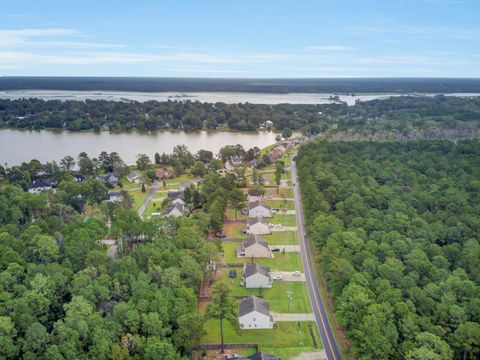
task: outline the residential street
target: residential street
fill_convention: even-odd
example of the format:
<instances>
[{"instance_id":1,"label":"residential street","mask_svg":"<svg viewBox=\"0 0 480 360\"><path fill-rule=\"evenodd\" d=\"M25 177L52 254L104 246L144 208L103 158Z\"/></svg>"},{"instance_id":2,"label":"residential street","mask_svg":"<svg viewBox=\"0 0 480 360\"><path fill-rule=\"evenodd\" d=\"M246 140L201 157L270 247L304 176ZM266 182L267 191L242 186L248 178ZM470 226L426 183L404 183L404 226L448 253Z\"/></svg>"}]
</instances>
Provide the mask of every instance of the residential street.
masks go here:
<instances>
[{"instance_id":1,"label":"residential street","mask_svg":"<svg viewBox=\"0 0 480 360\"><path fill-rule=\"evenodd\" d=\"M297 171L295 162L293 160L291 164L292 185L293 189L299 240L300 244L302 261L303 262L307 285L315 318L319 332L328 360L341 360L342 357L332 331L327 315L326 309L320 294L319 288L308 241L305 236L304 220L298 181L297 180Z\"/></svg>"}]
</instances>

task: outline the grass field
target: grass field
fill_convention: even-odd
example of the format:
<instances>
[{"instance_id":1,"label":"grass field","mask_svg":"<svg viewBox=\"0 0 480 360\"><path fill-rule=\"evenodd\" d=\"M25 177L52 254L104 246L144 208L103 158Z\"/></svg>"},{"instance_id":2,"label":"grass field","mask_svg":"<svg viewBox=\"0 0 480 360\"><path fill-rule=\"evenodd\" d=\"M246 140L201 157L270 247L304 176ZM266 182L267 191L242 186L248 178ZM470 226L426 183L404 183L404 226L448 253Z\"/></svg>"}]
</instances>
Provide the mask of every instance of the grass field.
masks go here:
<instances>
[{"instance_id":1,"label":"grass field","mask_svg":"<svg viewBox=\"0 0 480 360\"><path fill-rule=\"evenodd\" d=\"M294 271L298 270L302 272L303 268L300 253L287 253L275 252L273 258L258 258L254 260L264 266L269 266L271 270ZM251 262L252 258L237 258L236 253L236 247L241 243L237 242L223 242L222 244L224 251L223 262L228 263L242 263Z\"/></svg>"},{"instance_id":2,"label":"grass field","mask_svg":"<svg viewBox=\"0 0 480 360\"><path fill-rule=\"evenodd\" d=\"M226 214L225 214L227 218L231 220L235 219L235 211L234 209L229 207L229 208L226 209ZM242 214L241 210L237 210L237 214L236 219L239 220L243 220L246 218L245 215Z\"/></svg>"},{"instance_id":3,"label":"grass field","mask_svg":"<svg viewBox=\"0 0 480 360\"><path fill-rule=\"evenodd\" d=\"M287 359L297 355L302 352L306 351L310 351L314 349L314 343L308 327L310 325L312 329L317 346L321 348L321 344L315 324L312 322L280 322L276 324L276 328L272 329L246 330L240 330L238 334L234 331L232 327L228 322L224 322L224 338L226 343L258 343L260 350L279 356L283 359ZM205 328L208 334L202 339L202 343L219 343L220 335L219 322L213 319L206 322Z\"/></svg>"},{"instance_id":4,"label":"grass field","mask_svg":"<svg viewBox=\"0 0 480 360\"><path fill-rule=\"evenodd\" d=\"M285 231L283 232L274 232L273 231L271 235L265 235L264 237L268 242L269 244L274 245L293 245L298 244L298 237L296 232L290 231Z\"/></svg>"},{"instance_id":5,"label":"grass field","mask_svg":"<svg viewBox=\"0 0 480 360\"><path fill-rule=\"evenodd\" d=\"M133 201L133 208L134 210L138 210L143 202L147 196L149 192L148 188L144 194L141 190L137 190L129 191L129 193L132 197Z\"/></svg>"},{"instance_id":6,"label":"grass field","mask_svg":"<svg viewBox=\"0 0 480 360\"><path fill-rule=\"evenodd\" d=\"M278 213L273 216L273 218L269 219L269 222L275 224L281 224L285 226L296 226L296 219L295 215L287 215Z\"/></svg>"},{"instance_id":7,"label":"grass field","mask_svg":"<svg viewBox=\"0 0 480 360\"><path fill-rule=\"evenodd\" d=\"M240 224L234 223L230 223L232 224L224 224L224 232L228 238L244 238L248 236L247 234L242 234L242 229L245 228L246 224L244 223L238 223Z\"/></svg>"},{"instance_id":8,"label":"grass field","mask_svg":"<svg viewBox=\"0 0 480 360\"><path fill-rule=\"evenodd\" d=\"M282 209L293 210L295 209L293 201L285 200L267 200L266 203L272 208Z\"/></svg>"}]
</instances>

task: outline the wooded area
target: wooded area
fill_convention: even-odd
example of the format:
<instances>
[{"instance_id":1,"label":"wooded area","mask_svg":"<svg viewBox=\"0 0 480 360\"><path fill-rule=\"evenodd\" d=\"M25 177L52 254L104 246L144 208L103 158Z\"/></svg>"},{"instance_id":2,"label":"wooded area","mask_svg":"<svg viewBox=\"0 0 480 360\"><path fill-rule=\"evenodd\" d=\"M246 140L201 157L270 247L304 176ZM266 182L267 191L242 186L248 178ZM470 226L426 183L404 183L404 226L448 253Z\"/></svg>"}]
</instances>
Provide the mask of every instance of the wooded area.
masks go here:
<instances>
[{"instance_id":1,"label":"wooded area","mask_svg":"<svg viewBox=\"0 0 480 360\"><path fill-rule=\"evenodd\" d=\"M282 130L289 129L300 130L308 134L324 133L336 139L362 139L366 138L407 140L419 138L430 139L451 139L474 138L480 136L480 97L465 98L446 96L406 96L358 103L353 107L343 103L310 105L290 104L267 105L255 104L233 104L217 103L213 104L189 101L145 102L126 101L122 102L100 100L70 101L30 99L12 100L0 100L0 127L28 129L41 129L45 128L73 130L150 131L165 129L177 129L192 131L204 129L211 130L226 128L234 130L249 131L257 130L268 121L272 121L275 129Z\"/></svg>"},{"instance_id":2,"label":"wooded area","mask_svg":"<svg viewBox=\"0 0 480 360\"><path fill-rule=\"evenodd\" d=\"M363 142L319 142L301 146L298 163L303 202L307 217L308 231L319 251L321 267L327 279L329 291L333 298L337 317L351 343L351 352L358 359L477 359L480 354L480 204L480 145L479 141L449 142L371 143Z\"/></svg>"}]
</instances>

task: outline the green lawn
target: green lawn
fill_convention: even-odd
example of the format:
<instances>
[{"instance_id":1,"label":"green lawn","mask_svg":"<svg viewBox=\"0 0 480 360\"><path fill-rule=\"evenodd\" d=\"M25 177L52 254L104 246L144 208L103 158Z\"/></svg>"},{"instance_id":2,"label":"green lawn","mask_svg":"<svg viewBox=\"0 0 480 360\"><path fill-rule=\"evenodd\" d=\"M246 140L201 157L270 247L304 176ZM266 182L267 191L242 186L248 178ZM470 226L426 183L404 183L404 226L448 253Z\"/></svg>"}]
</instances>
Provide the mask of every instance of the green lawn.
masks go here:
<instances>
[{"instance_id":1,"label":"green lawn","mask_svg":"<svg viewBox=\"0 0 480 360\"><path fill-rule=\"evenodd\" d=\"M264 237L268 242L269 244L274 245L294 245L298 244L298 237L296 232L290 231L284 231L282 232L274 232L273 231L271 235L265 235Z\"/></svg>"},{"instance_id":2,"label":"green lawn","mask_svg":"<svg viewBox=\"0 0 480 360\"><path fill-rule=\"evenodd\" d=\"M272 288L262 289L248 289L241 285L241 280L243 276L243 268L237 268L234 269L226 268L220 270L217 281L224 283L230 287L234 296L263 295L263 299L267 301L270 305L270 310L282 313L308 313L312 311L309 300L308 291L305 282L274 281ZM230 270L237 270L237 278L232 279L228 277ZM289 306L288 296L287 292L292 292L293 294Z\"/></svg>"},{"instance_id":3,"label":"green lawn","mask_svg":"<svg viewBox=\"0 0 480 360\"><path fill-rule=\"evenodd\" d=\"M235 211L234 209L229 207L229 208L226 209L226 214L225 214L228 219L235 219ZM236 219L239 220L243 220L246 218L245 215L242 214L240 210L237 210L237 214Z\"/></svg>"},{"instance_id":4,"label":"green lawn","mask_svg":"<svg viewBox=\"0 0 480 360\"><path fill-rule=\"evenodd\" d=\"M129 191L129 193L132 197L134 204L133 203L133 208L134 210L138 210L145 199L149 193L149 189L146 189L146 191L144 194L141 190L137 190Z\"/></svg>"},{"instance_id":5,"label":"green lawn","mask_svg":"<svg viewBox=\"0 0 480 360\"><path fill-rule=\"evenodd\" d=\"M283 359L288 359L295 356L304 351L310 351L314 349L314 342L309 332L308 325L312 326L315 339L319 348L321 348L321 344L315 324L312 322L280 322L276 324L276 328L272 329L244 330L240 330L238 334L234 331L232 327L228 322L224 322L223 333L224 331L224 339L226 343L255 343L259 344L260 350L279 356ZM219 321L212 319L206 322L205 327L207 334L202 340L202 343L219 343L220 339Z\"/></svg>"},{"instance_id":6,"label":"green lawn","mask_svg":"<svg viewBox=\"0 0 480 360\"><path fill-rule=\"evenodd\" d=\"M282 209L293 210L295 209L294 202L289 200L267 200L267 204L272 208Z\"/></svg>"},{"instance_id":7,"label":"green lawn","mask_svg":"<svg viewBox=\"0 0 480 360\"><path fill-rule=\"evenodd\" d=\"M287 215L279 213L278 213L273 216L273 218L269 219L269 222L275 224L281 224L285 226L296 226L296 219L295 215Z\"/></svg>"},{"instance_id":8,"label":"green lawn","mask_svg":"<svg viewBox=\"0 0 480 360\"><path fill-rule=\"evenodd\" d=\"M269 266L271 270L294 271L298 270L302 272L303 268L300 253L289 253L275 252L273 258L258 258L254 260L264 266ZM224 263L242 263L251 262L251 258L236 258L236 247L241 243L237 242L223 242L224 255L223 260Z\"/></svg>"}]
</instances>

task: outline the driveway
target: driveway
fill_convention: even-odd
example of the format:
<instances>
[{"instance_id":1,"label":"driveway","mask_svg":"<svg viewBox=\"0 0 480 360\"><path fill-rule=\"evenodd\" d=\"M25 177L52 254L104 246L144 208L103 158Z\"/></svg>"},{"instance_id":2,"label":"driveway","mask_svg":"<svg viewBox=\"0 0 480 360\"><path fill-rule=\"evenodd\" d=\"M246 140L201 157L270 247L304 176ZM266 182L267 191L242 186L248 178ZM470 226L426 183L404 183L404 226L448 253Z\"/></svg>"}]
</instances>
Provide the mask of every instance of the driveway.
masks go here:
<instances>
[{"instance_id":1,"label":"driveway","mask_svg":"<svg viewBox=\"0 0 480 360\"><path fill-rule=\"evenodd\" d=\"M297 357L291 359L294 360L327 360L326 352L323 348L322 350L308 352L304 352L300 353Z\"/></svg>"},{"instance_id":2,"label":"driveway","mask_svg":"<svg viewBox=\"0 0 480 360\"><path fill-rule=\"evenodd\" d=\"M280 249L279 253L284 251L287 253L296 252L300 252L300 246L298 245L270 245L270 249Z\"/></svg>"},{"instance_id":3,"label":"driveway","mask_svg":"<svg viewBox=\"0 0 480 360\"><path fill-rule=\"evenodd\" d=\"M271 311L270 314L273 318L274 321L283 322L305 321L315 321L315 317L313 313L302 313L298 314L292 313L278 313Z\"/></svg>"},{"instance_id":4,"label":"driveway","mask_svg":"<svg viewBox=\"0 0 480 360\"><path fill-rule=\"evenodd\" d=\"M272 277L279 276L283 277L281 278L283 279L278 281L289 281L304 282L306 281L305 274L303 273L300 274L300 276L294 276L290 270L290 272L284 271L272 271L271 273Z\"/></svg>"},{"instance_id":5,"label":"driveway","mask_svg":"<svg viewBox=\"0 0 480 360\"><path fill-rule=\"evenodd\" d=\"M291 231L297 231L297 227L295 226L282 226L280 227L271 227L268 229L272 232L276 232Z\"/></svg>"},{"instance_id":6,"label":"driveway","mask_svg":"<svg viewBox=\"0 0 480 360\"><path fill-rule=\"evenodd\" d=\"M143 202L141 206L138 211L138 214L141 218L148 204L151 200L156 192L158 188L158 185L153 185L155 186L152 186L148 195Z\"/></svg>"}]
</instances>

